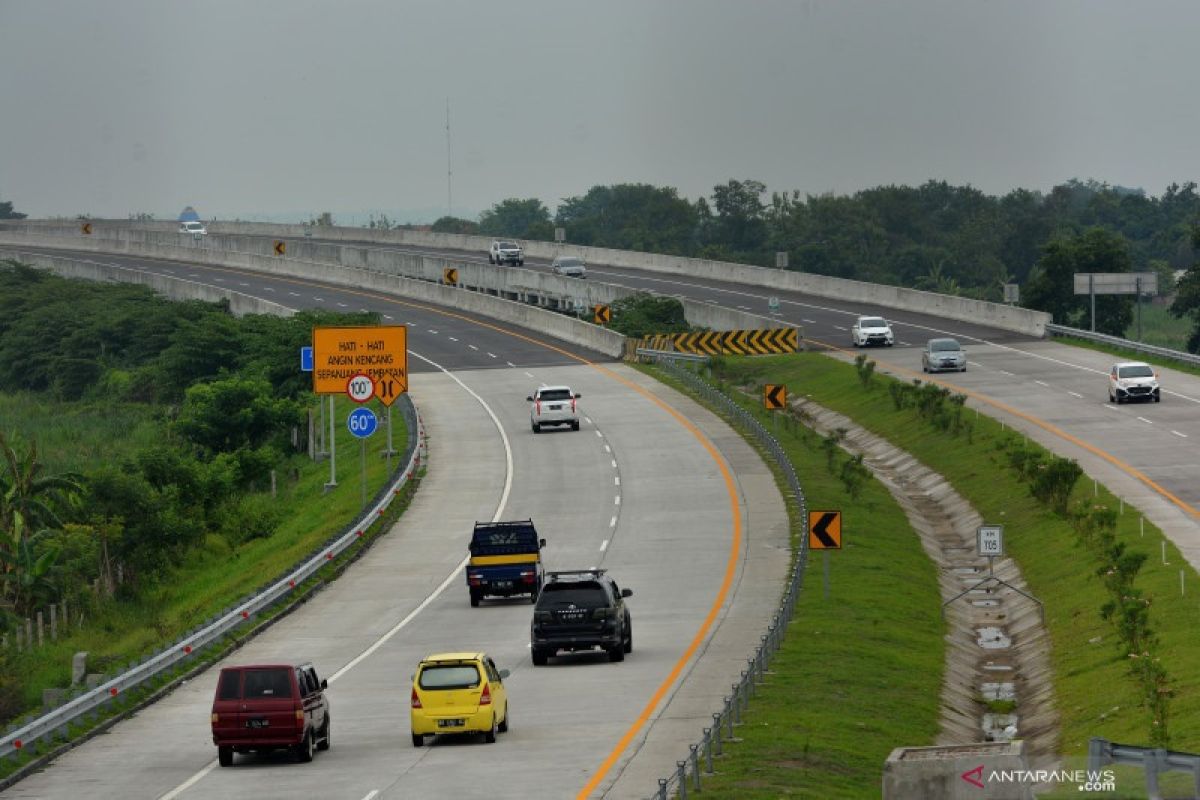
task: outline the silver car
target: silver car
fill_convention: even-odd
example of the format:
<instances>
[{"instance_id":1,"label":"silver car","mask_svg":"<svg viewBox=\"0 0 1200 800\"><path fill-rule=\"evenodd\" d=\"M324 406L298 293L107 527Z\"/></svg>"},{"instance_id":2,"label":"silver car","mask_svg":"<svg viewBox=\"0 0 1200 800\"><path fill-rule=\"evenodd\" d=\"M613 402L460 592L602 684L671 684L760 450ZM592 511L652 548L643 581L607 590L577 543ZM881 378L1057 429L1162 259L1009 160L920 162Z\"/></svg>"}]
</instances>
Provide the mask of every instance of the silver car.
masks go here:
<instances>
[{"instance_id":1,"label":"silver car","mask_svg":"<svg viewBox=\"0 0 1200 800\"><path fill-rule=\"evenodd\" d=\"M576 257L564 256L557 256L552 263L552 271L556 274L572 277L586 278L586 266L582 259Z\"/></svg>"},{"instance_id":2,"label":"silver car","mask_svg":"<svg viewBox=\"0 0 1200 800\"><path fill-rule=\"evenodd\" d=\"M955 339L949 338L929 339L921 354L923 372L934 373L949 370L965 372L967 368L967 362L966 353Z\"/></svg>"}]
</instances>

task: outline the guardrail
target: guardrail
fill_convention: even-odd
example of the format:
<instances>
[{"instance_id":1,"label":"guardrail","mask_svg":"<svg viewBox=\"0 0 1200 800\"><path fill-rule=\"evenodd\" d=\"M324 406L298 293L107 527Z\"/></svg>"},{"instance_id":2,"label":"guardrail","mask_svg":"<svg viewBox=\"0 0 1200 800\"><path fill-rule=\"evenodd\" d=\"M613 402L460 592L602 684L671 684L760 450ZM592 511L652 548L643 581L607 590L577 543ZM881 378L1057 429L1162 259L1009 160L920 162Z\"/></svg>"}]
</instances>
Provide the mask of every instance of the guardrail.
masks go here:
<instances>
[{"instance_id":1,"label":"guardrail","mask_svg":"<svg viewBox=\"0 0 1200 800\"><path fill-rule=\"evenodd\" d=\"M1105 334L1054 324L1046 324L1046 333L1056 336L1067 336L1110 345L1164 358L1175 360L1195 366L1200 366L1200 355L1175 350L1137 342Z\"/></svg>"},{"instance_id":2,"label":"guardrail","mask_svg":"<svg viewBox=\"0 0 1200 800\"><path fill-rule=\"evenodd\" d=\"M1158 784L1158 777L1161 772L1180 771L1192 773L1194 782L1192 797L1200 797L1200 755L1166 750L1162 748L1152 748L1114 743L1101 738L1092 737L1089 742L1088 761L1088 772L1094 774L1109 764L1126 764L1144 767L1146 778L1146 789L1149 800L1163 800Z\"/></svg>"},{"instance_id":3,"label":"guardrail","mask_svg":"<svg viewBox=\"0 0 1200 800\"><path fill-rule=\"evenodd\" d=\"M645 348L637 348L635 352L637 356L647 358L653 361L667 361L671 362L680 361L695 363L707 363L711 357L706 355L686 353L682 352L674 351L657 350Z\"/></svg>"},{"instance_id":4,"label":"guardrail","mask_svg":"<svg viewBox=\"0 0 1200 800\"><path fill-rule=\"evenodd\" d=\"M796 524L800 527L797 554L784 595L766 630L737 682L731 684L731 694L725 697L721 711L712 713L713 726L703 727L701 740L690 745L687 757L676 762L676 770L671 776L658 779L658 788L652 797L661 800L676 797L687 799L689 789L697 793L702 792L703 774L711 775L714 771L713 758L722 754L723 743L734 739L734 727L739 724L757 684L762 682L771 659L781 646L786 626L792 618L798 593L802 585L808 556L807 535L807 503L794 468L778 440L751 414L695 373L676 364L677 360L696 360L700 357L670 352L638 349L638 355L650 356L669 374L688 386L732 423L751 433L779 468L788 487L787 503L794 504Z\"/></svg>"},{"instance_id":5,"label":"guardrail","mask_svg":"<svg viewBox=\"0 0 1200 800\"><path fill-rule=\"evenodd\" d=\"M425 439L420 416L406 393L399 402L408 433L405 451L400 461L404 466L392 481L377 493L362 516L296 564L281 577L219 613L157 653L136 663L117 675L90 689L83 691L55 708L32 719L27 718L9 726L0 738L0 760L16 756L37 743L67 738L68 726L72 723L104 712L125 692L145 683L162 672L189 660L196 660L202 649L243 625L247 625L260 613L288 599L302 583L356 542L370 525L384 513L396 495L413 476L421 463Z\"/></svg>"}]
</instances>

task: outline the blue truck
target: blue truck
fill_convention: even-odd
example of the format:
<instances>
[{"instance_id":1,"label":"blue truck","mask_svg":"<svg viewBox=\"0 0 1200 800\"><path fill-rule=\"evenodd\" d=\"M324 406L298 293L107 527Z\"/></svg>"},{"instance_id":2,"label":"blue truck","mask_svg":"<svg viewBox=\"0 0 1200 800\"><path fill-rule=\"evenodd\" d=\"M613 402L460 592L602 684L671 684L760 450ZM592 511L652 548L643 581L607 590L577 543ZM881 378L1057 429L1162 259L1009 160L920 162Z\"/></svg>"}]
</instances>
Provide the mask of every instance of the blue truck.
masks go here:
<instances>
[{"instance_id":1,"label":"blue truck","mask_svg":"<svg viewBox=\"0 0 1200 800\"><path fill-rule=\"evenodd\" d=\"M477 607L485 596L502 596L529 595L532 602L536 601L542 585L544 575L540 552L546 545L546 540L539 537L531 520L476 523L469 547L470 557L465 573L472 607Z\"/></svg>"}]
</instances>

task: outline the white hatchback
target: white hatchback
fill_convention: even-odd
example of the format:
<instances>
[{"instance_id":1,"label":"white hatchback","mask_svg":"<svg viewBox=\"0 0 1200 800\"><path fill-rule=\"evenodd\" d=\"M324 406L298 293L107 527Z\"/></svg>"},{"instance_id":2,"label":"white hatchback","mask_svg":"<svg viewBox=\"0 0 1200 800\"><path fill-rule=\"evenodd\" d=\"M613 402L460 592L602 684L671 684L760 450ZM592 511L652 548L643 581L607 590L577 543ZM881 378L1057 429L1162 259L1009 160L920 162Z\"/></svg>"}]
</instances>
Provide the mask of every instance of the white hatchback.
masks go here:
<instances>
[{"instance_id":1,"label":"white hatchback","mask_svg":"<svg viewBox=\"0 0 1200 800\"><path fill-rule=\"evenodd\" d=\"M567 425L577 432L580 428L577 401L581 395L572 391L568 386L543 386L526 398L531 403L530 412L531 428L534 433L540 433L543 426L550 425L556 426Z\"/></svg>"},{"instance_id":2,"label":"white hatchback","mask_svg":"<svg viewBox=\"0 0 1200 800\"><path fill-rule=\"evenodd\" d=\"M1113 365L1109 371L1108 402L1119 403L1135 400L1144 400L1160 402L1161 396L1157 372L1148 364L1141 362L1121 362Z\"/></svg>"}]
</instances>

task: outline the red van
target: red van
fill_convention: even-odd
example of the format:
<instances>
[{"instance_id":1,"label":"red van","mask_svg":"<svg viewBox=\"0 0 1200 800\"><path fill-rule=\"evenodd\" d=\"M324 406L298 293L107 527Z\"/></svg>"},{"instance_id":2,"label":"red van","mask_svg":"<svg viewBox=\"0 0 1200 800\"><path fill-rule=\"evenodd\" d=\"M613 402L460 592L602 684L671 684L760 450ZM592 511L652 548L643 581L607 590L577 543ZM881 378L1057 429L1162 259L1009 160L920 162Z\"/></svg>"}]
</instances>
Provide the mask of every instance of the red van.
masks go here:
<instances>
[{"instance_id":1,"label":"red van","mask_svg":"<svg viewBox=\"0 0 1200 800\"><path fill-rule=\"evenodd\" d=\"M232 766L234 753L263 752L287 747L301 762L312 762L314 750L329 750L331 740L329 705L324 693L328 681L319 678L311 663L290 665L270 664L225 667L221 670L211 715L211 724L214 744L218 747L218 760L222 767Z\"/></svg>"}]
</instances>

